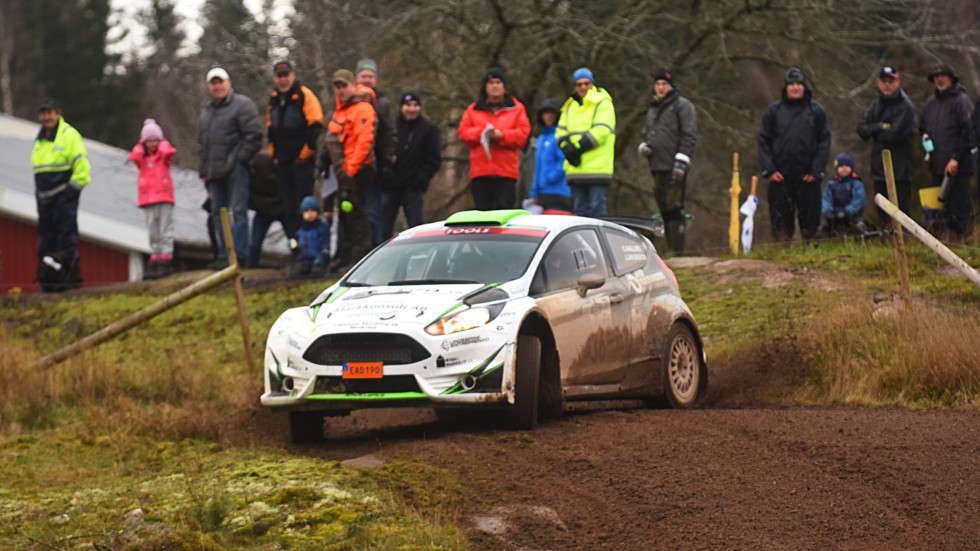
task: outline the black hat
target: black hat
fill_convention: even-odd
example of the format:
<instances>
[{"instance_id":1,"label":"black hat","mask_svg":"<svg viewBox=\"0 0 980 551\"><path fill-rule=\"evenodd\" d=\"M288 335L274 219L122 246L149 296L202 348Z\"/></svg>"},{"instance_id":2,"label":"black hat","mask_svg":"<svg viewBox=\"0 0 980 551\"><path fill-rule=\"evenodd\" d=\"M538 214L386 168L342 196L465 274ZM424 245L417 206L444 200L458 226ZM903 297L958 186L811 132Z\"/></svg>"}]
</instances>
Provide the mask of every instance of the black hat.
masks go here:
<instances>
[{"instance_id":1,"label":"black hat","mask_svg":"<svg viewBox=\"0 0 980 551\"><path fill-rule=\"evenodd\" d=\"M797 83L804 84L802 85L806 86L806 80L804 75L802 71L799 67L795 66L790 66L786 71L784 77L784 84Z\"/></svg>"},{"instance_id":2,"label":"black hat","mask_svg":"<svg viewBox=\"0 0 980 551\"><path fill-rule=\"evenodd\" d=\"M38 112L47 110L60 111L60 106L56 100L47 96L46 98L42 99L38 107Z\"/></svg>"},{"instance_id":3,"label":"black hat","mask_svg":"<svg viewBox=\"0 0 980 551\"><path fill-rule=\"evenodd\" d=\"M419 94L415 91L406 91L402 93L401 98L400 104L403 105L410 101L415 101L421 105L421 98Z\"/></svg>"},{"instance_id":4,"label":"black hat","mask_svg":"<svg viewBox=\"0 0 980 551\"><path fill-rule=\"evenodd\" d=\"M537 119L540 124L544 126L542 115L545 112L550 111L556 114L560 115L561 105L557 100L550 98L543 100L543 101L537 112Z\"/></svg>"},{"instance_id":5,"label":"black hat","mask_svg":"<svg viewBox=\"0 0 980 551\"><path fill-rule=\"evenodd\" d=\"M276 62L273 66L273 72L274 74L282 72L294 72L294 68L289 60L282 60Z\"/></svg>"},{"instance_id":6,"label":"black hat","mask_svg":"<svg viewBox=\"0 0 980 551\"><path fill-rule=\"evenodd\" d=\"M951 77L952 81L955 83L959 83L959 77L955 73L948 65L944 64L939 64L929 73L927 77L930 82L934 82L935 75L945 74Z\"/></svg>"},{"instance_id":7,"label":"black hat","mask_svg":"<svg viewBox=\"0 0 980 551\"><path fill-rule=\"evenodd\" d=\"M660 68L655 72L654 77L654 82L658 81L663 80L667 82L672 86L674 85L673 80L673 75L671 70L667 68Z\"/></svg>"},{"instance_id":8,"label":"black hat","mask_svg":"<svg viewBox=\"0 0 980 551\"><path fill-rule=\"evenodd\" d=\"M506 76L503 69L499 67L489 67L486 72L483 79L483 85L485 86L488 81L492 78L496 78L501 80L506 87L507 83Z\"/></svg>"},{"instance_id":9,"label":"black hat","mask_svg":"<svg viewBox=\"0 0 980 551\"><path fill-rule=\"evenodd\" d=\"M891 66L885 66L881 68L878 74L878 79L891 78L899 78L900 75L898 70Z\"/></svg>"}]
</instances>

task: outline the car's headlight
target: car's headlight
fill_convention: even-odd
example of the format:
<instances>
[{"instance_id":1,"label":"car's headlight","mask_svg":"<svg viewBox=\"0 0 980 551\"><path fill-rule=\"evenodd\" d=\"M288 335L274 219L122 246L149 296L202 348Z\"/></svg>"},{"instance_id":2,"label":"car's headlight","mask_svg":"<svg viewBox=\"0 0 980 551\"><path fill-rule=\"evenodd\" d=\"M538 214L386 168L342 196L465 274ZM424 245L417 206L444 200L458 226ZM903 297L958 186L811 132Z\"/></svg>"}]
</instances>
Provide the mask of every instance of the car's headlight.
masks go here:
<instances>
[{"instance_id":1,"label":"car's headlight","mask_svg":"<svg viewBox=\"0 0 980 551\"><path fill-rule=\"evenodd\" d=\"M294 331L295 335L303 339L309 338L313 333L316 327L315 322L304 314L294 325Z\"/></svg>"},{"instance_id":2,"label":"car's headlight","mask_svg":"<svg viewBox=\"0 0 980 551\"><path fill-rule=\"evenodd\" d=\"M446 316L426 327L425 331L431 335L446 335L480 327L485 325L496 316L502 308L502 305L494 307L482 307L470 308L457 313Z\"/></svg>"}]
</instances>

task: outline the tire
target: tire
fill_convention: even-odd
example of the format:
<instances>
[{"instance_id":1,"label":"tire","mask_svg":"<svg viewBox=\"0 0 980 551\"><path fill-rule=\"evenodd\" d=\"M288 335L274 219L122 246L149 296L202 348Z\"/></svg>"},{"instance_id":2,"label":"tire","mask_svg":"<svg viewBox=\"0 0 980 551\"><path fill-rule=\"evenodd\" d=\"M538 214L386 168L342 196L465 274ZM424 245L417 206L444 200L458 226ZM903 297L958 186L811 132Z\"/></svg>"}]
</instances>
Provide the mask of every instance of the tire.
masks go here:
<instances>
[{"instance_id":1,"label":"tire","mask_svg":"<svg viewBox=\"0 0 980 551\"><path fill-rule=\"evenodd\" d=\"M664 342L663 361L664 384L666 403L673 408L684 409L694 407L700 398L707 384L707 373L702 361L698 344L689 327L682 323L676 323L671 328Z\"/></svg>"},{"instance_id":2,"label":"tire","mask_svg":"<svg viewBox=\"0 0 980 551\"><path fill-rule=\"evenodd\" d=\"M517 343L515 386L515 403L504 414L502 420L505 428L513 430L532 430L537 424L538 416L541 354L541 343L539 338L531 335L519 335Z\"/></svg>"},{"instance_id":3,"label":"tire","mask_svg":"<svg viewBox=\"0 0 980 551\"><path fill-rule=\"evenodd\" d=\"M312 411L294 411L289 413L291 439L294 444L308 444L322 442L325 440L324 433L324 416L322 412Z\"/></svg>"}]
</instances>

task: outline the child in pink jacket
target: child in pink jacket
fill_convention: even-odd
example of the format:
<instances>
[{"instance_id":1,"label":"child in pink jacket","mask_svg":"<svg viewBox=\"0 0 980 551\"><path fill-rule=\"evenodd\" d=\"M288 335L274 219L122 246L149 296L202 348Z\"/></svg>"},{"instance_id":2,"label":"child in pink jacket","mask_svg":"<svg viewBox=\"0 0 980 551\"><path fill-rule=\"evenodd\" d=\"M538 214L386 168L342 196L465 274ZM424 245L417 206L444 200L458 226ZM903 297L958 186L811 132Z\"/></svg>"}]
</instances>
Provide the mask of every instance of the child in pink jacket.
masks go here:
<instances>
[{"instance_id":1,"label":"child in pink jacket","mask_svg":"<svg viewBox=\"0 0 980 551\"><path fill-rule=\"evenodd\" d=\"M138 205L144 210L149 230L150 243L152 252L145 276L148 280L169 275L172 271L174 240L173 222L174 188L170 168L176 150L164 137L161 127L152 119L145 119L139 143L135 145L128 157L139 169L138 184Z\"/></svg>"}]
</instances>

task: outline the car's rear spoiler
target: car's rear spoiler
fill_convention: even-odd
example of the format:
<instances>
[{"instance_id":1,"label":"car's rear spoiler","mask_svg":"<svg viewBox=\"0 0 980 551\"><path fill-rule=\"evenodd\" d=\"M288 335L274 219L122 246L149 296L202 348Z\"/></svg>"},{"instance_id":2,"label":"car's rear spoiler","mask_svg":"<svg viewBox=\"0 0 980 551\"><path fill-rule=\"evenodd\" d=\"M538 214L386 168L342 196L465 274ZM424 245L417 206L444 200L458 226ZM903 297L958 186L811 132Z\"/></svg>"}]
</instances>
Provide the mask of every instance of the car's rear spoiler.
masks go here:
<instances>
[{"instance_id":1,"label":"car's rear spoiler","mask_svg":"<svg viewBox=\"0 0 980 551\"><path fill-rule=\"evenodd\" d=\"M665 233L665 229L663 220L637 216L603 216L596 219L598 219L618 224L638 232L652 234L657 237L664 237Z\"/></svg>"}]
</instances>

